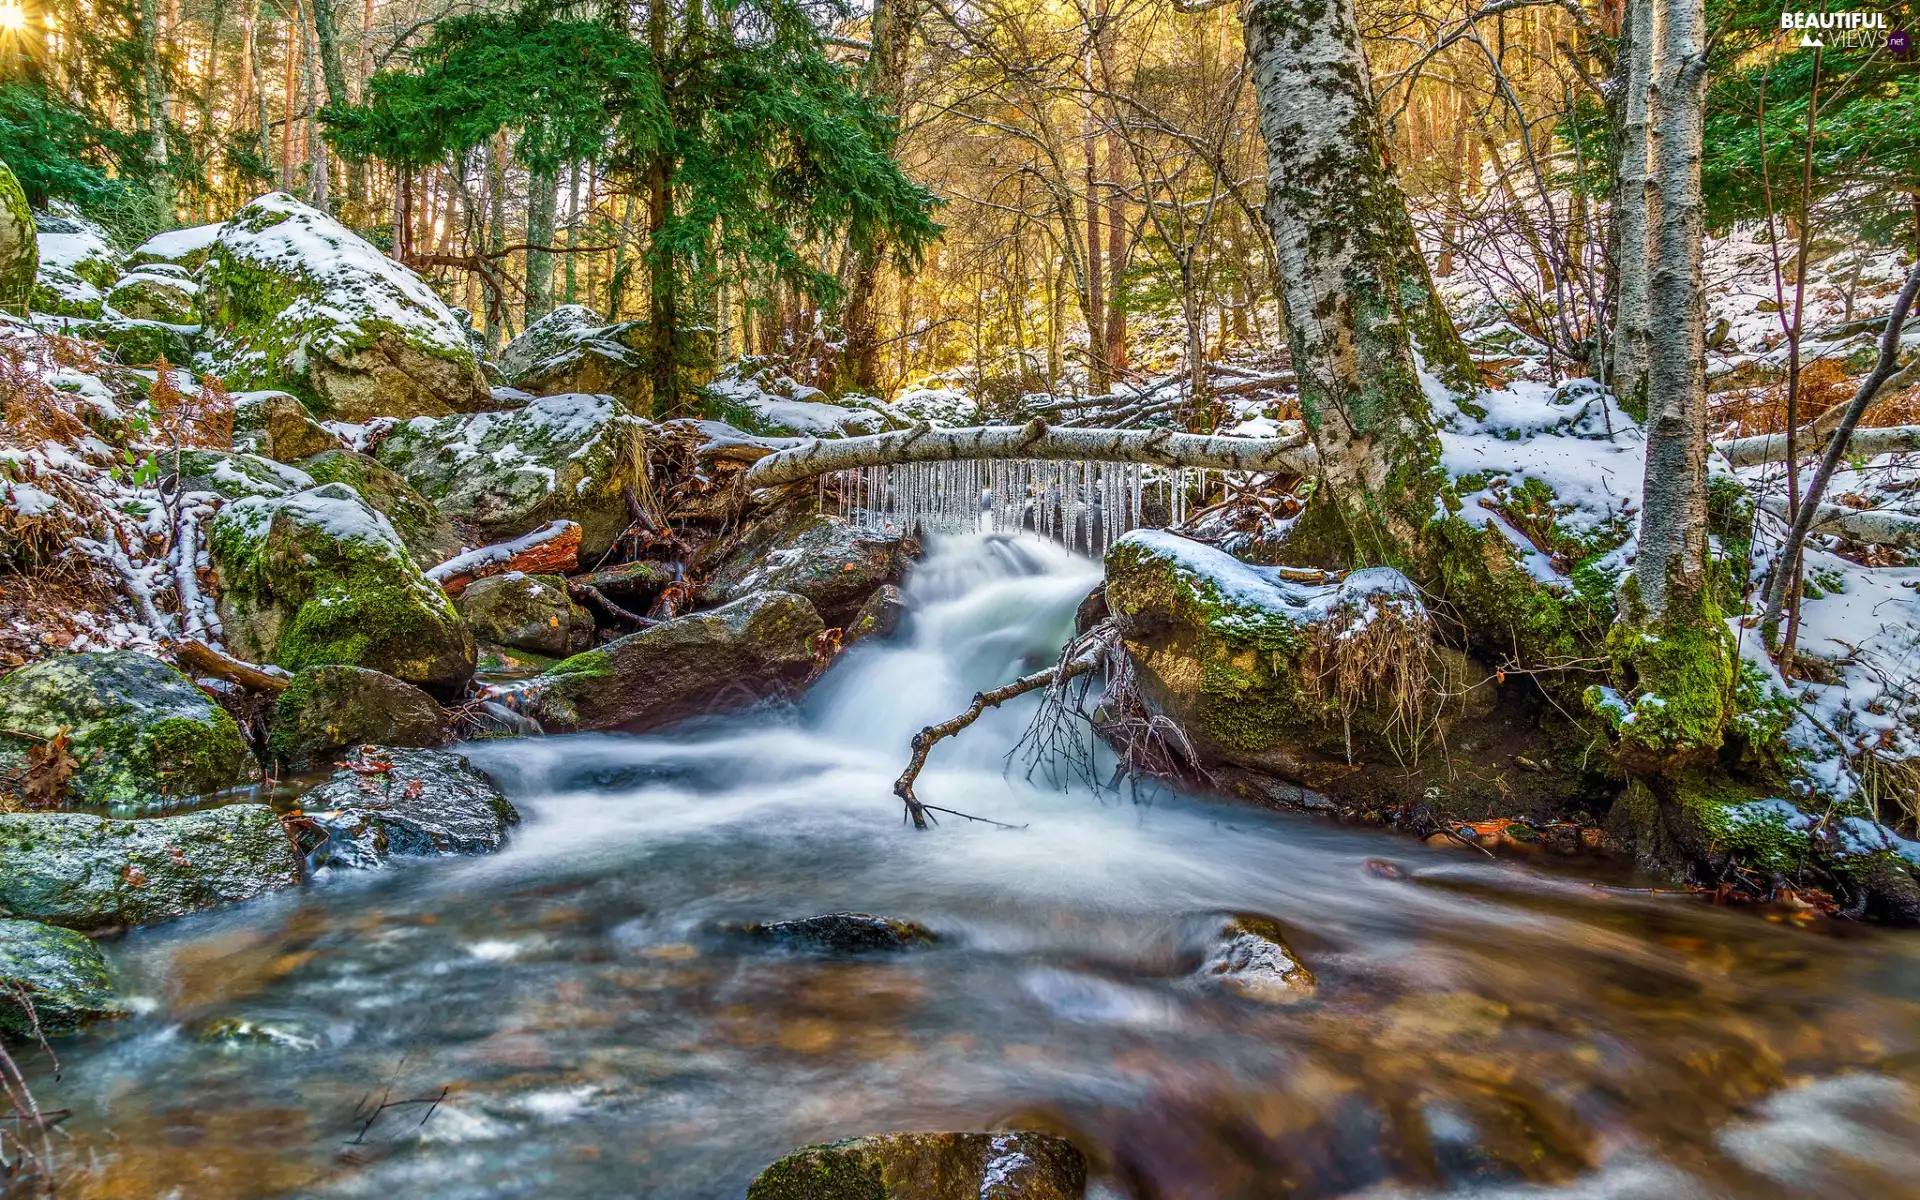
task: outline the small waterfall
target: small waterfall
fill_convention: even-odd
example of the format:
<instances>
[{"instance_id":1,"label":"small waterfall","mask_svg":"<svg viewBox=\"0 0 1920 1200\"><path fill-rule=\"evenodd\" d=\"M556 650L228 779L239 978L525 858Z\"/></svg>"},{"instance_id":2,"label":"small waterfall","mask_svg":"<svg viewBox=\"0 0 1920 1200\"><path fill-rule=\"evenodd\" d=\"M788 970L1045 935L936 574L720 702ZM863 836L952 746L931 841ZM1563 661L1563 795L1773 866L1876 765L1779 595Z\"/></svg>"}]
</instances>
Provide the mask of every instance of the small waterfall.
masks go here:
<instances>
[{"instance_id":1,"label":"small waterfall","mask_svg":"<svg viewBox=\"0 0 1920 1200\"><path fill-rule=\"evenodd\" d=\"M1119 536L1134 528L1185 522L1193 496L1205 497L1208 471L1185 468L1146 467L1136 463L1021 460L965 460L864 467L820 476L820 505L865 529L897 533L915 529L947 533L1031 531L1074 551L1101 558ZM1150 520L1145 501L1151 495L1160 500Z\"/></svg>"}]
</instances>

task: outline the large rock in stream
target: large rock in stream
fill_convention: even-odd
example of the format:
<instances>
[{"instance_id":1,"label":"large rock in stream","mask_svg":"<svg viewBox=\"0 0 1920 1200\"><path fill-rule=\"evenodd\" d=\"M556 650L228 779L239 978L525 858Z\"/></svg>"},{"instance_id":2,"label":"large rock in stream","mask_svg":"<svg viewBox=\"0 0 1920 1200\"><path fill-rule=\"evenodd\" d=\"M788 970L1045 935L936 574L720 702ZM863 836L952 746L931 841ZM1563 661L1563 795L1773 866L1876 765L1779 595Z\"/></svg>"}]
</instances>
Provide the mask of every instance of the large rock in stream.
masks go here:
<instances>
[{"instance_id":1,"label":"large rock in stream","mask_svg":"<svg viewBox=\"0 0 1920 1200\"><path fill-rule=\"evenodd\" d=\"M830 626L846 627L853 624L864 603L882 586L900 581L908 564L900 539L881 536L833 516L806 513L788 516L776 514L747 530L711 571L699 595L703 603L719 605L762 590L788 591L808 598Z\"/></svg>"},{"instance_id":2,"label":"large rock in stream","mask_svg":"<svg viewBox=\"0 0 1920 1200\"><path fill-rule=\"evenodd\" d=\"M424 691L401 680L371 670L347 665L325 665L301 670L277 701L269 747L278 763L297 771L333 762L344 751L366 744L405 747L440 747L453 739L453 730L446 712Z\"/></svg>"},{"instance_id":3,"label":"large rock in stream","mask_svg":"<svg viewBox=\"0 0 1920 1200\"><path fill-rule=\"evenodd\" d=\"M825 628L817 610L802 596L778 591L757 593L716 609L662 623L561 662L527 686L531 713L548 731L642 731L685 718L740 707L771 695L783 694L809 676L814 663L813 639Z\"/></svg>"},{"instance_id":4,"label":"large rock in stream","mask_svg":"<svg viewBox=\"0 0 1920 1200\"><path fill-rule=\"evenodd\" d=\"M0 775L22 771L30 752L65 730L75 767L63 795L69 802L135 806L219 790L242 782L252 771L252 759L236 721L172 665L133 651L102 651L49 658L21 668L0 679Z\"/></svg>"},{"instance_id":5,"label":"large rock in stream","mask_svg":"<svg viewBox=\"0 0 1920 1200\"><path fill-rule=\"evenodd\" d=\"M1012 1131L995 1133L885 1133L803 1148L784 1156L762 1171L749 1187L746 1200L1077 1200L1085 1194L1087 1165L1082 1153L1066 1140L1039 1132Z\"/></svg>"},{"instance_id":6,"label":"large rock in stream","mask_svg":"<svg viewBox=\"0 0 1920 1200\"><path fill-rule=\"evenodd\" d=\"M323 213L282 192L256 198L223 224L200 269L202 314L213 370L236 389L278 388L298 395L324 417L361 422L376 416L408 417L477 410L491 405L491 394L461 323L425 281Z\"/></svg>"},{"instance_id":7,"label":"large rock in stream","mask_svg":"<svg viewBox=\"0 0 1920 1200\"><path fill-rule=\"evenodd\" d=\"M27 917L82 931L146 924L262 895L301 883L301 863L276 813L264 804L233 804L175 816L136 820L117 820L72 813L0 813L0 915Z\"/></svg>"},{"instance_id":8,"label":"large rock in stream","mask_svg":"<svg viewBox=\"0 0 1920 1200\"><path fill-rule=\"evenodd\" d=\"M127 1010L116 998L105 959L92 939L78 932L32 921L0 919L0 1035L28 1039L37 1033L50 1036L70 1033L93 1021L120 1016Z\"/></svg>"},{"instance_id":9,"label":"large rock in stream","mask_svg":"<svg viewBox=\"0 0 1920 1200\"><path fill-rule=\"evenodd\" d=\"M1312 786L1344 776L1354 758L1392 760L1394 736L1411 736L1418 705L1426 699L1432 650L1428 618L1413 582L1391 567L1354 571L1336 584L1293 583L1279 569L1248 565L1215 548L1160 531L1136 530L1119 539L1107 557L1106 599L1148 702L1177 722L1205 760L1252 769Z\"/></svg>"},{"instance_id":10,"label":"large rock in stream","mask_svg":"<svg viewBox=\"0 0 1920 1200\"><path fill-rule=\"evenodd\" d=\"M456 752L368 746L329 780L301 798L304 818L325 833L325 841L312 855L315 865L374 868L393 855L421 856L487 854L499 850L519 815L491 779Z\"/></svg>"},{"instance_id":11,"label":"large rock in stream","mask_svg":"<svg viewBox=\"0 0 1920 1200\"><path fill-rule=\"evenodd\" d=\"M581 558L589 562L603 555L632 519L622 489L645 487L645 439L652 425L626 412L615 399L602 395L566 394L537 398L519 409L432 420L416 418L393 429L375 449L375 456L448 516L475 525L491 543L511 539L559 518L582 525Z\"/></svg>"},{"instance_id":12,"label":"large rock in stream","mask_svg":"<svg viewBox=\"0 0 1920 1200\"><path fill-rule=\"evenodd\" d=\"M295 670L337 663L370 668L445 695L459 692L472 676L476 654L474 640L443 591L421 574L391 523L344 484L333 483L285 496L251 497L229 503L214 521L208 542L220 586L219 611L230 648L241 657Z\"/></svg>"}]
</instances>

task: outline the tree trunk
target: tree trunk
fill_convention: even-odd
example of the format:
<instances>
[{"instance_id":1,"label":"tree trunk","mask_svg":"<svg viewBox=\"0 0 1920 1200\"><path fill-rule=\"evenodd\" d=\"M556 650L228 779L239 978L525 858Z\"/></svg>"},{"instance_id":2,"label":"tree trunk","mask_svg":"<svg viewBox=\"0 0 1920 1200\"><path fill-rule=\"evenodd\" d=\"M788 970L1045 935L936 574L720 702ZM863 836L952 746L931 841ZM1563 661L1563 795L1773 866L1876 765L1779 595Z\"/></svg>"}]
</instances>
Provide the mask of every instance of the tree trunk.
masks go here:
<instances>
[{"instance_id":1,"label":"tree trunk","mask_svg":"<svg viewBox=\"0 0 1920 1200\"><path fill-rule=\"evenodd\" d=\"M1125 151L1116 101L1109 100L1106 147L1112 186L1109 191L1107 207L1106 281L1108 286L1104 338L1104 356L1109 374L1115 374L1128 366L1125 290L1126 240L1126 198L1120 186L1122 170L1130 157ZM1110 93L1120 92L1115 59L1116 28L1109 11L1108 0L1098 0L1096 11L1097 32L1095 40L1104 88Z\"/></svg>"},{"instance_id":2,"label":"tree trunk","mask_svg":"<svg viewBox=\"0 0 1920 1200\"><path fill-rule=\"evenodd\" d=\"M496 134L488 146L488 252L496 254L505 247L505 225L507 197L506 133L502 131ZM489 358L496 358L502 346L505 320L505 295L489 288L483 330ZM501 265L499 258L494 260L496 266Z\"/></svg>"},{"instance_id":3,"label":"tree trunk","mask_svg":"<svg viewBox=\"0 0 1920 1200\"><path fill-rule=\"evenodd\" d=\"M332 0L311 0L313 25L329 104L343 108L353 103L340 50ZM361 170L361 165L349 160L349 197L357 190L352 180ZM325 165L324 148L318 154L317 162ZM324 194L324 188L316 188L317 194ZM324 140L316 139L323 147Z\"/></svg>"},{"instance_id":4,"label":"tree trunk","mask_svg":"<svg viewBox=\"0 0 1920 1200\"><path fill-rule=\"evenodd\" d=\"M283 85L283 95L281 163L281 190L291 192L294 187L294 130L300 39L297 35L299 22L297 15L288 22Z\"/></svg>"},{"instance_id":5,"label":"tree trunk","mask_svg":"<svg viewBox=\"0 0 1920 1200\"><path fill-rule=\"evenodd\" d=\"M1318 449L1322 483L1360 563L1405 563L1415 556L1432 512L1441 476L1434 418L1419 377L1420 363L1462 392L1473 389L1473 368L1432 285L1388 157L1351 0L1255 0L1246 17L1247 49L1268 156L1267 211L1304 417Z\"/></svg>"},{"instance_id":6,"label":"tree trunk","mask_svg":"<svg viewBox=\"0 0 1920 1200\"><path fill-rule=\"evenodd\" d=\"M160 17L156 0L141 0L139 26L148 131L147 161L154 168L155 200L162 226L170 227L174 220L171 179L169 173L169 98L160 53Z\"/></svg>"},{"instance_id":7,"label":"tree trunk","mask_svg":"<svg viewBox=\"0 0 1920 1200\"><path fill-rule=\"evenodd\" d=\"M557 197L557 180L553 171L535 171L530 173L526 240L529 246L525 260L525 299L524 325L530 325L553 308L553 259L548 249L553 242Z\"/></svg>"},{"instance_id":8,"label":"tree trunk","mask_svg":"<svg viewBox=\"0 0 1920 1200\"><path fill-rule=\"evenodd\" d=\"M1086 302L1090 388L1093 395L1110 392L1111 382L1105 351L1106 295L1098 173L1099 138L1093 97L1089 95L1084 137L1086 237ZM1088 76L1091 91L1092 70L1089 65Z\"/></svg>"},{"instance_id":9,"label":"tree trunk","mask_svg":"<svg viewBox=\"0 0 1920 1200\"><path fill-rule=\"evenodd\" d=\"M1615 280L1611 362L1607 377L1626 411L1638 415L1647 413L1650 327L1649 234L1653 202L1649 169L1649 92L1652 84L1654 0L1627 0L1617 76L1624 75L1620 88L1620 137L1613 166L1611 231Z\"/></svg>"},{"instance_id":10,"label":"tree trunk","mask_svg":"<svg viewBox=\"0 0 1920 1200\"><path fill-rule=\"evenodd\" d=\"M884 258L884 244L877 243L857 251L842 320L845 345L841 375L857 391L875 395L879 390L879 347L877 310L874 302L880 266ZM871 48L864 73L867 90L897 121L905 115L904 93L910 43L918 21L919 0L875 0L870 26Z\"/></svg>"}]
</instances>

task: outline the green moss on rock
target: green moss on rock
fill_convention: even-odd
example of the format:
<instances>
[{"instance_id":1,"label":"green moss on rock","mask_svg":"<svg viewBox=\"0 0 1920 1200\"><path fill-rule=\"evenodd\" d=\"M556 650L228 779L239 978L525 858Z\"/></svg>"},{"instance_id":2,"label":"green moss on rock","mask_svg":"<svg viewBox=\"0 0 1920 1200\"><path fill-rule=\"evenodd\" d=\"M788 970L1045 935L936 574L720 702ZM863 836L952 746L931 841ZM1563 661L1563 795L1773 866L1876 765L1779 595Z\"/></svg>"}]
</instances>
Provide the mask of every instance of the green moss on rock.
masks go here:
<instances>
[{"instance_id":1,"label":"green moss on rock","mask_svg":"<svg viewBox=\"0 0 1920 1200\"><path fill-rule=\"evenodd\" d=\"M415 564L424 571L445 561L461 551L464 541L449 519L399 475L369 456L341 448L335 443L332 447L298 462L298 467L318 484L340 483L351 487L367 505L387 518L407 548Z\"/></svg>"},{"instance_id":2,"label":"green moss on rock","mask_svg":"<svg viewBox=\"0 0 1920 1200\"><path fill-rule=\"evenodd\" d=\"M198 287L190 281L156 273L136 271L124 277L115 284L106 297L107 306L122 316L132 320L153 321L180 326L198 326Z\"/></svg>"},{"instance_id":3,"label":"green moss on rock","mask_svg":"<svg viewBox=\"0 0 1920 1200\"><path fill-rule=\"evenodd\" d=\"M37 274L39 257L38 236L32 211L17 177L4 162L0 162L0 309L24 318L28 313Z\"/></svg>"},{"instance_id":4,"label":"green moss on rock","mask_svg":"<svg viewBox=\"0 0 1920 1200\"><path fill-rule=\"evenodd\" d=\"M452 740L453 731L446 713L422 690L399 679L360 667L334 664L303 669L278 699L268 746L276 761L295 771L330 763L346 750L366 744L402 747L438 747Z\"/></svg>"},{"instance_id":5,"label":"green moss on rock","mask_svg":"<svg viewBox=\"0 0 1920 1200\"><path fill-rule=\"evenodd\" d=\"M213 523L208 543L220 584L220 613L230 646L242 656L296 670L327 664L364 666L446 695L460 690L473 675L475 642L444 592L421 574L391 524L344 484L332 483L284 497L255 497L230 503Z\"/></svg>"},{"instance_id":6,"label":"green moss on rock","mask_svg":"<svg viewBox=\"0 0 1920 1200\"><path fill-rule=\"evenodd\" d=\"M107 965L97 945L84 934L31 921L0 919L0 1035L24 1039L39 1034L52 1036L70 1033L94 1021L121 1016L127 1010L116 998Z\"/></svg>"},{"instance_id":7,"label":"green moss on rock","mask_svg":"<svg viewBox=\"0 0 1920 1200\"><path fill-rule=\"evenodd\" d=\"M290 463L341 448L340 440L317 422L297 397L282 391L245 392L234 397L234 447L247 451L284 463Z\"/></svg>"},{"instance_id":8,"label":"green moss on rock","mask_svg":"<svg viewBox=\"0 0 1920 1200\"><path fill-rule=\"evenodd\" d=\"M134 806L219 790L246 780L254 767L235 720L174 667L134 651L106 651L56 657L23 667L0 680L0 764L0 771L21 768L29 748L67 728L77 766L66 792L71 802Z\"/></svg>"}]
</instances>

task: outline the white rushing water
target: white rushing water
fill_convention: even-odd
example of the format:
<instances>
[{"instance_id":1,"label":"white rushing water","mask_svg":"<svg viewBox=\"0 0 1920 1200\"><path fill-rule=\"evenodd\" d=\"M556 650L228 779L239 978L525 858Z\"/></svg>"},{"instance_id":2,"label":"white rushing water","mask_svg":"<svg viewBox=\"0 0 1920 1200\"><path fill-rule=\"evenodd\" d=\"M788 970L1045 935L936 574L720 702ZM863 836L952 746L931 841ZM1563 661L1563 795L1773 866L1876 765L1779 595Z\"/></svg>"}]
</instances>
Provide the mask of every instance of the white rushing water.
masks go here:
<instances>
[{"instance_id":1,"label":"white rushing water","mask_svg":"<svg viewBox=\"0 0 1920 1200\"><path fill-rule=\"evenodd\" d=\"M1835 940L1728 912L1591 887L1582 877L1424 847L1403 837L1162 792L1138 798L1056 787L1007 758L1033 712L1025 697L938 746L917 788L924 800L1025 827L1013 831L954 820L916 834L891 791L917 729L960 711L974 693L1054 660L1099 567L1033 535L937 538L907 584L909 619L894 638L853 647L799 705L728 714L655 735L505 740L467 746L526 817L501 855L324 875L312 888L128 934L108 948L140 1014L61 1046L62 1080L35 1083L43 1106L70 1109L71 1195L175 1197L740 1197L756 1170L792 1147L864 1132L1025 1124L1066 1131L1096 1159L1103 1197L1253 1199L1280 1196L1604 1195L1608 1197L1878 1195L1920 1130L1920 1095L1898 1055L1920 1050L1920 963L1910 943L1866 930ZM1319 1002L1285 1009L1247 1003L1195 982L1209 918L1249 910L1280 920L1321 982ZM921 921L940 936L931 949L854 957L801 953L739 934L738 925L840 910ZM210 1024L239 1020L284 1031L281 1041L201 1041ZM1756 1109L1737 1105L1806 1077L1828 1081ZM368 1097L441 1102L373 1113Z\"/></svg>"}]
</instances>

